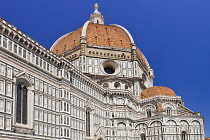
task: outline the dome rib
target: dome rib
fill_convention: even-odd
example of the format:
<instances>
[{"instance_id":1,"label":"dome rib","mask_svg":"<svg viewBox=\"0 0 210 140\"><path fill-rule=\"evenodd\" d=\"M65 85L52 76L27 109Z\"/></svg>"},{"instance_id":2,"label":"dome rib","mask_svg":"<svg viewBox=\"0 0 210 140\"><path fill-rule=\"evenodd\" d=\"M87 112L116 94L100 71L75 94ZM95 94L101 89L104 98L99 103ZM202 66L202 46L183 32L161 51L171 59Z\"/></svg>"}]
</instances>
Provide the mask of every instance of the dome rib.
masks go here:
<instances>
[{"instance_id":1,"label":"dome rib","mask_svg":"<svg viewBox=\"0 0 210 140\"><path fill-rule=\"evenodd\" d=\"M131 43L134 43L134 40L132 36L128 30L122 26L120 25L114 24L110 24L117 27L119 27L125 31L130 39Z\"/></svg>"},{"instance_id":2,"label":"dome rib","mask_svg":"<svg viewBox=\"0 0 210 140\"><path fill-rule=\"evenodd\" d=\"M72 32L65 35L60 38L54 43L56 45L52 46L51 51L57 55L61 55L64 51L67 51L74 48L75 47L79 46L80 44L80 40L82 31L82 27Z\"/></svg>"},{"instance_id":3,"label":"dome rib","mask_svg":"<svg viewBox=\"0 0 210 140\"><path fill-rule=\"evenodd\" d=\"M59 41L65 37L69 34L73 33L72 32L68 32L70 33L67 33L62 36L58 39L57 38L56 42L53 42L55 43L51 46L50 51L52 51Z\"/></svg>"}]
</instances>

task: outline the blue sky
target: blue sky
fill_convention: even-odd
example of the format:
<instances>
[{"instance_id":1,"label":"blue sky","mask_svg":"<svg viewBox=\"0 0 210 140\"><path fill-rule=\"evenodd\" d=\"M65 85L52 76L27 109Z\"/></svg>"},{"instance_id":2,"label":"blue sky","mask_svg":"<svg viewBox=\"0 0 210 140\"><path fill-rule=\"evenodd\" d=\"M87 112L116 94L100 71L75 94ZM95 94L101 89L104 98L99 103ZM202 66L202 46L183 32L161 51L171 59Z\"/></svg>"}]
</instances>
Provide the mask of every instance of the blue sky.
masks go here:
<instances>
[{"instance_id":1,"label":"blue sky","mask_svg":"<svg viewBox=\"0 0 210 140\"><path fill-rule=\"evenodd\" d=\"M129 30L132 35L137 46L144 54L148 60L155 73L154 85L169 87L175 91L178 96L182 96L185 106L196 112L201 112L201 114L205 119L205 132L206 136L210 137L210 115L209 111L210 91L210 10L210 0L76 0L36 0L32 1L26 0L1 0L0 16L2 17L12 24L47 48L49 49L54 42L62 35L75 30L83 25L88 20L90 15L93 11L93 6L97 1L99 4L99 10L104 16L105 20L105 24L118 24L123 26Z\"/></svg>"}]
</instances>

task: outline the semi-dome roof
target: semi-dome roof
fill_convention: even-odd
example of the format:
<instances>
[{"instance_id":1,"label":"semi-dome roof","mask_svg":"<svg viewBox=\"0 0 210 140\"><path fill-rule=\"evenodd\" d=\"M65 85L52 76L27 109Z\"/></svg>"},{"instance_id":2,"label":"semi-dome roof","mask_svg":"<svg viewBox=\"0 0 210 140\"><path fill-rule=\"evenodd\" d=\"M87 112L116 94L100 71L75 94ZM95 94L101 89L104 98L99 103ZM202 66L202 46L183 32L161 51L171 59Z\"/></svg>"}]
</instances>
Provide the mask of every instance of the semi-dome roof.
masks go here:
<instances>
[{"instance_id":1,"label":"semi-dome roof","mask_svg":"<svg viewBox=\"0 0 210 140\"><path fill-rule=\"evenodd\" d=\"M141 99L144 99L152 97L157 95L172 96L176 96L175 92L171 89L167 87L159 86L154 86L152 87L151 87L147 89L144 90L141 94Z\"/></svg>"}]
</instances>

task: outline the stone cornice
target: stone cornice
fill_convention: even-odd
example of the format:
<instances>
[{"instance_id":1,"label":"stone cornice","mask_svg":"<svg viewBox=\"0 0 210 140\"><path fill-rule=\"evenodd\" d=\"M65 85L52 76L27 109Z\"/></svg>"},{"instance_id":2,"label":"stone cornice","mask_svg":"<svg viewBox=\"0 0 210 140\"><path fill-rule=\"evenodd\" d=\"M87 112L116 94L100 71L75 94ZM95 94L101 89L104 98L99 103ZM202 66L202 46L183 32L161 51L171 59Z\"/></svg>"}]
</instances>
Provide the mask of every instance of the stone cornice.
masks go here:
<instances>
[{"instance_id":1,"label":"stone cornice","mask_svg":"<svg viewBox=\"0 0 210 140\"><path fill-rule=\"evenodd\" d=\"M131 52L131 49L120 48L118 47L105 46L99 45L87 44L87 48L92 48L103 49L116 51L129 52Z\"/></svg>"}]
</instances>

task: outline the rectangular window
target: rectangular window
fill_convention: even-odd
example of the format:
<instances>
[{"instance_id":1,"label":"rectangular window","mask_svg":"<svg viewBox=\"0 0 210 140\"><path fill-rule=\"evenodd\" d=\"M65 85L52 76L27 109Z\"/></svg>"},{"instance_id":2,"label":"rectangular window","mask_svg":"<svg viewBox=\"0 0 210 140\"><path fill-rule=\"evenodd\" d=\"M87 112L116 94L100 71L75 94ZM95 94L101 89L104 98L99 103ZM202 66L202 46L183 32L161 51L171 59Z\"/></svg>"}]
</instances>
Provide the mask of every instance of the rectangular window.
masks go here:
<instances>
[{"instance_id":1,"label":"rectangular window","mask_svg":"<svg viewBox=\"0 0 210 140\"><path fill-rule=\"evenodd\" d=\"M3 47L7 48L7 38L3 38Z\"/></svg>"},{"instance_id":2,"label":"rectangular window","mask_svg":"<svg viewBox=\"0 0 210 140\"><path fill-rule=\"evenodd\" d=\"M19 47L18 55L22 56L22 49L23 48Z\"/></svg>"},{"instance_id":3,"label":"rectangular window","mask_svg":"<svg viewBox=\"0 0 210 140\"><path fill-rule=\"evenodd\" d=\"M23 53L23 58L27 59L26 58L26 50L24 48Z\"/></svg>"},{"instance_id":4,"label":"rectangular window","mask_svg":"<svg viewBox=\"0 0 210 140\"><path fill-rule=\"evenodd\" d=\"M52 74L52 65L50 65L50 71Z\"/></svg>"},{"instance_id":5,"label":"rectangular window","mask_svg":"<svg viewBox=\"0 0 210 140\"><path fill-rule=\"evenodd\" d=\"M42 67L42 59L40 59L40 67Z\"/></svg>"},{"instance_id":6,"label":"rectangular window","mask_svg":"<svg viewBox=\"0 0 210 140\"><path fill-rule=\"evenodd\" d=\"M0 99L0 112L4 112L5 110L5 100L4 99Z\"/></svg>"},{"instance_id":7,"label":"rectangular window","mask_svg":"<svg viewBox=\"0 0 210 140\"><path fill-rule=\"evenodd\" d=\"M18 54L17 53L17 44L14 44L14 50L13 48L14 53Z\"/></svg>"},{"instance_id":8,"label":"rectangular window","mask_svg":"<svg viewBox=\"0 0 210 140\"><path fill-rule=\"evenodd\" d=\"M37 56L36 58L36 65L38 65L38 62L39 58Z\"/></svg>"},{"instance_id":9,"label":"rectangular window","mask_svg":"<svg viewBox=\"0 0 210 140\"><path fill-rule=\"evenodd\" d=\"M0 46L2 43L2 36L0 36Z\"/></svg>"},{"instance_id":10,"label":"rectangular window","mask_svg":"<svg viewBox=\"0 0 210 140\"><path fill-rule=\"evenodd\" d=\"M49 63L47 63L47 71L49 71Z\"/></svg>"},{"instance_id":11,"label":"rectangular window","mask_svg":"<svg viewBox=\"0 0 210 140\"><path fill-rule=\"evenodd\" d=\"M44 60L44 64L43 65L45 70L46 68L46 62Z\"/></svg>"},{"instance_id":12,"label":"rectangular window","mask_svg":"<svg viewBox=\"0 0 210 140\"><path fill-rule=\"evenodd\" d=\"M11 52L12 50L12 41L9 41L8 46L8 48Z\"/></svg>"},{"instance_id":13,"label":"rectangular window","mask_svg":"<svg viewBox=\"0 0 210 140\"><path fill-rule=\"evenodd\" d=\"M35 55L33 53L32 58L32 63L34 63Z\"/></svg>"},{"instance_id":14,"label":"rectangular window","mask_svg":"<svg viewBox=\"0 0 210 140\"><path fill-rule=\"evenodd\" d=\"M27 60L30 61L30 52L28 52L27 56Z\"/></svg>"},{"instance_id":15,"label":"rectangular window","mask_svg":"<svg viewBox=\"0 0 210 140\"><path fill-rule=\"evenodd\" d=\"M54 67L53 64L51 70L54 75Z\"/></svg>"}]
</instances>

